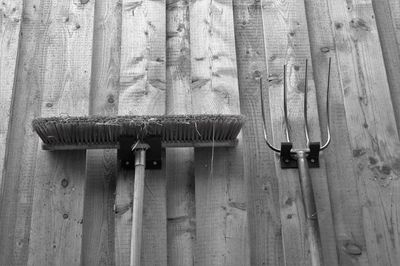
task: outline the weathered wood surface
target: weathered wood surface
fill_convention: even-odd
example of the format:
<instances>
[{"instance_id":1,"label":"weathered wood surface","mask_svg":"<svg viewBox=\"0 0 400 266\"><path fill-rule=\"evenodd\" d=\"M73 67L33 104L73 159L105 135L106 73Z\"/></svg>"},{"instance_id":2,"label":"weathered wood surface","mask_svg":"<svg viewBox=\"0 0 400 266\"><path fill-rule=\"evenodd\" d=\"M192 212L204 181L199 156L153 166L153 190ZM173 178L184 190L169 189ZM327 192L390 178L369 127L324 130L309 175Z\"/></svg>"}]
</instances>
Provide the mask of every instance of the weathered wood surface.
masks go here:
<instances>
[{"instance_id":1,"label":"weathered wood surface","mask_svg":"<svg viewBox=\"0 0 400 266\"><path fill-rule=\"evenodd\" d=\"M328 6L333 34L335 39L337 63L340 74L340 83L342 91L351 150L353 155L354 173L356 179L363 219L362 224L364 231L368 259L370 265L398 265L400 261L398 250L400 244L398 239L399 229L397 219L399 207L399 140L391 98L373 9L371 1L338 1L334 4L328 1Z\"/></svg>"},{"instance_id":2,"label":"weathered wood surface","mask_svg":"<svg viewBox=\"0 0 400 266\"><path fill-rule=\"evenodd\" d=\"M400 89L400 75L398 75L400 67L400 2L395 0L386 0L378 1L374 0L372 2L374 9L375 17L384 59L385 61L386 71L392 99L398 132L400 128L400 95L398 92Z\"/></svg>"},{"instance_id":3,"label":"weathered wood surface","mask_svg":"<svg viewBox=\"0 0 400 266\"><path fill-rule=\"evenodd\" d=\"M115 182L117 171L117 155L115 150L98 150L100 151L87 150L86 169L86 185L84 205L84 213L82 253L81 261L82 265L115 265L114 248L114 202ZM90 114L97 115L117 115L120 62L120 50L121 44L120 40L121 28L121 3L117 0L108 0L106 1L96 1L95 10L93 43L92 76L91 85Z\"/></svg>"},{"instance_id":4,"label":"weathered wood surface","mask_svg":"<svg viewBox=\"0 0 400 266\"><path fill-rule=\"evenodd\" d=\"M147 0L145 1L125 0L122 3L121 63L118 114L123 115L165 114L165 64L166 58L165 54L166 34L166 4L164 0L156 1ZM167 260L167 233L165 165L162 170L147 170L145 180L142 246L142 265L165 265ZM133 171L119 170L116 186L115 248L116 260L116 265L129 265L130 257L130 243L132 216Z\"/></svg>"},{"instance_id":5,"label":"weathered wood surface","mask_svg":"<svg viewBox=\"0 0 400 266\"><path fill-rule=\"evenodd\" d=\"M354 173L355 169L352 159L352 151L350 146L349 133L347 125L340 79L340 74L336 60L335 41L333 34L332 35L331 21L326 1L313 1L307 0L306 3L313 65L318 67L314 69L314 78L317 89L318 105L318 109L320 116L321 125L327 124L326 102L326 88L328 81L328 66L327 62L329 57L333 59L332 63L330 81L330 110L332 141L329 148L324 154L327 170L329 189L332 204L333 222L335 226L335 231L340 265L368 265L368 260L365 248L365 239L362 224L362 211L358 194L357 179ZM324 126L322 127L323 136L326 136L326 131Z\"/></svg>"},{"instance_id":6,"label":"weathered wood surface","mask_svg":"<svg viewBox=\"0 0 400 266\"><path fill-rule=\"evenodd\" d=\"M38 141L37 136L31 131L31 121L38 113L41 102L39 97L41 89L37 84L39 73L35 64L37 60L38 53L37 44L40 39L41 33L39 26L40 20L40 16L34 7L37 2L31 1L25 1L24 10L24 18L21 22L21 34L25 37L20 39L19 52L19 60L15 74L15 84L14 101L10 126L10 132L6 150L8 151L7 160L5 164L2 194L0 200L1 205L0 210L0 265L26 265L28 256L28 248L30 236L30 229L31 213L33 190L33 173L35 165L37 145Z\"/></svg>"},{"instance_id":7,"label":"weathered wood surface","mask_svg":"<svg viewBox=\"0 0 400 266\"><path fill-rule=\"evenodd\" d=\"M11 113L11 108L15 85L15 75L18 58L18 52L20 36L22 12L23 5L22 0L14 1L9 0L2 2L2 6L0 6L0 198L1 196L4 164L5 162L6 146L8 134L9 124Z\"/></svg>"},{"instance_id":8,"label":"weathered wood surface","mask_svg":"<svg viewBox=\"0 0 400 266\"><path fill-rule=\"evenodd\" d=\"M116 151L90 151L86 157L84 152L42 152L37 137L31 129L31 119L42 115L63 114L236 113L241 112L248 117L239 146L234 149L168 149L163 158L165 167L160 171L146 172L142 265L275 265L308 264L307 245L301 238L302 216L297 170L285 172L274 163L275 157L265 145L262 135L258 79L261 75L265 80L266 114L270 121L268 134L277 145L282 139L282 73L284 60L289 63L288 74L290 113L293 137L297 143L303 143L302 108L304 62L307 57L314 70L309 75L309 108L313 139L326 138L326 115L325 104L328 58L332 56L331 91L332 145L322 156L322 169L312 170L323 241L324 260L327 265L400 265L397 215L399 202L398 135L400 111L399 76L400 4L396 0L280 1L207 1L141 1L31 0L7 1L0 2L2 32L1 43L0 154L2 173L0 205L0 265L100 265L125 265L129 263L133 180L133 172L117 171Z\"/></svg>"},{"instance_id":9,"label":"weathered wood surface","mask_svg":"<svg viewBox=\"0 0 400 266\"><path fill-rule=\"evenodd\" d=\"M195 265L249 265L248 246L248 236L246 196L243 170L242 145L241 143L234 149L195 149L195 191L196 213L196 238ZM194 113L202 113L213 114L217 113L230 114L236 114L240 113L233 17L233 6L231 0L217 1L204 0L193 2L190 7L190 40L192 87L192 106Z\"/></svg>"},{"instance_id":10,"label":"weathered wood surface","mask_svg":"<svg viewBox=\"0 0 400 266\"><path fill-rule=\"evenodd\" d=\"M280 142L285 141L285 128L283 112L283 66L287 65L286 79L287 85L287 96L290 136L295 148L305 147L304 120L303 106L305 79L305 61L310 58L310 49L307 22L305 15L305 6L303 2L293 1L262 1L263 24L268 76L267 90L264 95L269 95L269 101L271 116L272 135L270 141L279 146ZM282 231L282 239L286 265L311 265L310 248L306 234L306 221L298 174L298 169L280 169L279 160L275 160L277 173L279 177L279 185ZM325 164L322 157L321 168L310 170L317 210L322 248L323 261L327 265L338 265L336 247L327 179ZM308 99L308 118L311 141L321 141L316 100L316 94L311 63L309 60L307 83Z\"/></svg>"},{"instance_id":11,"label":"weathered wood surface","mask_svg":"<svg viewBox=\"0 0 400 266\"><path fill-rule=\"evenodd\" d=\"M195 225L195 206L194 169L193 164L194 156L194 152L193 148L167 148L166 154L167 204L167 229L168 265L185 266L193 265L194 261ZM167 29L166 89L166 114L190 114L192 107L190 61L190 45L189 4L189 0L167 0L166 31Z\"/></svg>"},{"instance_id":12,"label":"weathered wood surface","mask_svg":"<svg viewBox=\"0 0 400 266\"><path fill-rule=\"evenodd\" d=\"M261 37L263 33L261 5L251 0L235 0L234 5L234 16L240 92L241 113L248 117L243 132L244 174L246 178L247 190L247 205L249 229L250 265L283 265L283 257L278 186L278 177L275 170L274 156L265 143L263 136L259 87L259 80L260 74L267 80L264 43ZM269 103L265 102L265 107L269 112ZM267 113L267 118L271 114Z\"/></svg>"},{"instance_id":13,"label":"weathered wood surface","mask_svg":"<svg viewBox=\"0 0 400 266\"><path fill-rule=\"evenodd\" d=\"M77 115L87 115L89 111L89 99L91 72L94 2L87 2L65 1L56 5L51 1L40 1L40 22L37 29L41 35L37 45L38 52L35 58L36 62L35 66L38 70L37 84L41 89L41 116ZM36 166L34 172L34 189L29 249L28 265L80 265L82 236L84 187L85 183L85 151L55 152L51 154L38 148Z\"/></svg>"}]
</instances>

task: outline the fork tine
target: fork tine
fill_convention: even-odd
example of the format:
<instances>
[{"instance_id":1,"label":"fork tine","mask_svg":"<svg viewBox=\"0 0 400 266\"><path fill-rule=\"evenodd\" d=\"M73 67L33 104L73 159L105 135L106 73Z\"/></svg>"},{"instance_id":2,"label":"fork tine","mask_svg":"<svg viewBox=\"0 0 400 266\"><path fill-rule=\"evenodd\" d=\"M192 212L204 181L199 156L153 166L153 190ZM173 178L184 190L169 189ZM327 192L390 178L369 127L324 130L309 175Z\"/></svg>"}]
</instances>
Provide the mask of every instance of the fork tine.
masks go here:
<instances>
[{"instance_id":1,"label":"fork tine","mask_svg":"<svg viewBox=\"0 0 400 266\"><path fill-rule=\"evenodd\" d=\"M305 68L305 78L304 97L304 118L305 122L304 124L304 128L306 140L306 145L308 148L310 141L309 136L308 117L307 110L307 106L308 100L307 102L308 90L308 59L306 59Z\"/></svg>"},{"instance_id":2,"label":"fork tine","mask_svg":"<svg viewBox=\"0 0 400 266\"><path fill-rule=\"evenodd\" d=\"M327 121L327 140L325 144L320 148L321 151L327 148L331 141L330 124L330 116L329 105L330 107L329 101L330 83L331 62L331 58L329 58L328 73L327 90L326 103Z\"/></svg>"},{"instance_id":3,"label":"fork tine","mask_svg":"<svg viewBox=\"0 0 400 266\"><path fill-rule=\"evenodd\" d=\"M282 152L281 151L273 146L268 140L266 126L265 112L264 107L264 102L262 90L263 86L262 85L262 78L260 78L260 90L261 108L262 116L263 122L262 120L263 128L264 138L269 148L278 153Z\"/></svg>"},{"instance_id":4,"label":"fork tine","mask_svg":"<svg viewBox=\"0 0 400 266\"><path fill-rule=\"evenodd\" d=\"M288 117L287 104L287 92L286 75L286 63L284 66L284 75L283 79L284 83L283 87L284 93L284 114L285 126L285 130L286 138L287 142L291 142L290 140L289 123Z\"/></svg>"}]
</instances>

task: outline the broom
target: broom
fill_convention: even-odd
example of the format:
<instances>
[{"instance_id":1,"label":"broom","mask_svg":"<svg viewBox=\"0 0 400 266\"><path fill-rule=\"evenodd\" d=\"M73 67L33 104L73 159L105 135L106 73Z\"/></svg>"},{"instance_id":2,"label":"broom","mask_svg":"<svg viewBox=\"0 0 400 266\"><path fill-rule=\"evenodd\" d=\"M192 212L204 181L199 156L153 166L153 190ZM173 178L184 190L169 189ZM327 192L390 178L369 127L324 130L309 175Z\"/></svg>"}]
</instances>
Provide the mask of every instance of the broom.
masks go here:
<instances>
[{"instance_id":1,"label":"broom","mask_svg":"<svg viewBox=\"0 0 400 266\"><path fill-rule=\"evenodd\" d=\"M161 169L161 147L231 147L236 145L238 135L244 123L244 117L240 115L167 115L165 116L113 116L61 117L35 118L32 123L33 129L43 141L43 149L48 150L102 149L117 148L121 162L122 168L135 168L131 242L131 252L130 265L140 265L143 204L145 167L152 169ZM146 151L152 155L152 160L146 160Z\"/></svg>"}]
</instances>

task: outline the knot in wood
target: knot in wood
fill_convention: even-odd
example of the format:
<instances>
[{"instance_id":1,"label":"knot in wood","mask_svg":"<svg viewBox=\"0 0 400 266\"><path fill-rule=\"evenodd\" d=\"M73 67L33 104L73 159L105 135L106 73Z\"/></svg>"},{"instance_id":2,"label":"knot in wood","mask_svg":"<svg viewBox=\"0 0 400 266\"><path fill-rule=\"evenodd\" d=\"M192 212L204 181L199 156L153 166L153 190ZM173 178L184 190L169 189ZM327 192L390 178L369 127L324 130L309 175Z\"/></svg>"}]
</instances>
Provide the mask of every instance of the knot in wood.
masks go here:
<instances>
[{"instance_id":1,"label":"knot in wood","mask_svg":"<svg viewBox=\"0 0 400 266\"><path fill-rule=\"evenodd\" d=\"M67 187L69 183L68 180L64 179L61 181L61 183L62 187L66 188Z\"/></svg>"}]
</instances>

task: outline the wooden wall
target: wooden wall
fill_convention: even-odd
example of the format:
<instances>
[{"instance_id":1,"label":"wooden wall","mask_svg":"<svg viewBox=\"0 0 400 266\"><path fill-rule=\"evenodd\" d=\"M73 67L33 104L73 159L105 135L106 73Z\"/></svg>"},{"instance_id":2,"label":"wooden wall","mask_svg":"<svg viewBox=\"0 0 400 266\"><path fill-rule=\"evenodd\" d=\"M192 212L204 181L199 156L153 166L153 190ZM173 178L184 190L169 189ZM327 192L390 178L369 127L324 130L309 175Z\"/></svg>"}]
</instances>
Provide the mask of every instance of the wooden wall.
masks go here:
<instances>
[{"instance_id":1,"label":"wooden wall","mask_svg":"<svg viewBox=\"0 0 400 266\"><path fill-rule=\"evenodd\" d=\"M312 140L324 140L326 136L327 112L325 108L328 61L332 57L330 107L332 144L321 156L321 168L311 170L319 221L325 265L400 265L400 141L400 2L393 0L142 0L0 0L0 265L128 265L133 185L133 173L119 169L116 150L54 152L42 151L38 137L31 130L31 120L37 116L217 113L247 115L247 121L235 149L167 149L163 155L163 170L147 171L143 225L142 265L310 265L308 245L304 235L304 215L297 170L281 170L277 157L268 149L263 139L259 82L262 76L269 138L276 144L284 139L282 90L283 84L283 65L287 63L289 116L292 137L298 147L304 144L302 102L304 95L304 61L309 58L308 95L309 120Z\"/></svg>"}]
</instances>

